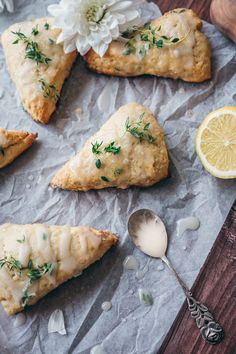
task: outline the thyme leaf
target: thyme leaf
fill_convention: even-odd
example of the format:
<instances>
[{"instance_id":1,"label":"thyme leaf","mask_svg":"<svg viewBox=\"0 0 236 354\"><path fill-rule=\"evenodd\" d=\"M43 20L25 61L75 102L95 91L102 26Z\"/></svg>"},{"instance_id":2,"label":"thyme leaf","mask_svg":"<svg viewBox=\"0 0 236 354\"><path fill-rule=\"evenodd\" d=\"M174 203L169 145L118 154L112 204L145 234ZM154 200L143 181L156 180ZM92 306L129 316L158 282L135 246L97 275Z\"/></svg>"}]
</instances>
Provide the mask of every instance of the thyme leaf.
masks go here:
<instances>
[{"instance_id":1,"label":"thyme leaf","mask_svg":"<svg viewBox=\"0 0 236 354\"><path fill-rule=\"evenodd\" d=\"M32 35L37 36L39 34L38 25L36 25L32 30L31 34L32 32Z\"/></svg>"},{"instance_id":2,"label":"thyme leaf","mask_svg":"<svg viewBox=\"0 0 236 354\"><path fill-rule=\"evenodd\" d=\"M46 22L44 25L45 30L49 30L49 24Z\"/></svg>"},{"instance_id":3,"label":"thyme leaf","mask_svg":"<svg viewBox=\"0 0 236 354\"><path fill-rule=\"evenodd\" d=\"M49 38L48 40L50 45L56 44L55 43L55 41L53 39Z\"/></svg>"},{"instance_id":4,"label":"thyme leaf","mask_svg":"<svg viewBox=\"0 0 236 354\"><path fill-rule=\"evenodd\" d=\"M99 170L101 167L101 160L99 159L97 159L95 163L96 166Z\"/></svg>"},{"instance_id":5,"label":"thyme leaf","mask_svg":"<svg viewBox=\"0 0 236 354\"><path fill-rule=\"evenodd\" d=\"M25 234L22 239L18 239L17 242L20 243L24 243L25 241Z\"/></svg>"},{"instance_id":6,"label":"thyme leaf","mask_svg":"<svg viewBox=\"0 0 236 354\"><path fill-rule=\"evenodd\" d=\"M109 182L109 179L105 176L101 176L101 179L106 182Z\"/></svg>"},{"instance_id":7,"label":"thyme leaf","mask_svg":"<svg viewBox=\"0 0 236 354\"><path fill-rule=\"evenodd\" d=\"M41 90L42 90L44 94L42 95L46 98L50 98L51 99L56 103L59 98L59 92L55 84L51 84L47 83L44 79L41 78L39 81L41 85Z\"/></svg>"}]
</instances>

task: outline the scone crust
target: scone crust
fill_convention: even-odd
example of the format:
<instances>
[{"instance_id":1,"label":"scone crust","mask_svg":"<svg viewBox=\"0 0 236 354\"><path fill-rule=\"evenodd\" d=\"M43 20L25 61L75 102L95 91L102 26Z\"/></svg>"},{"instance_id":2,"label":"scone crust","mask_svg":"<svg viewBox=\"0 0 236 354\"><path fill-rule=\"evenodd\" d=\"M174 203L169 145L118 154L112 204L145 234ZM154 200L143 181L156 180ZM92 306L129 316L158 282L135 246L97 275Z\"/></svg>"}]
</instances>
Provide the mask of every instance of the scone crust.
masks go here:
<instances>
[{"instance_id":1,"label":"scone crust","mask_svg":"<svg viewBox=\"0 0 236 354\"><path fill-rule=\"evenodd\" d=\"M101 258L108 250L111 246L117 243L117 237L109 231L103 230L99 230L89 227L84 226L76 227L70 227L52 226L39 224L27 225L21 225L5 224L0 226L0 243L1 247L0 254L0 259L7 256L11 256L18 260L19 258L21 244L17 244L17 240L14 239L14 234L17 233L19 238L25 235L27 242L27 247L30 247L28 258L32 260L34 264L42 265L43 263L53 261L54 267L53 272L49 275L43 277L32 283L32 290L36 294L29 300L28 305L33 305L41 298L64 282L75 276L90 265ZM3 276L3 280L0 284L0 301L4 309L8 315L12 315L23 310L21 302L16 300L11 290L11 286L8 287ZM61 237L65 227L70 239L69 245L70 253L74 260L73 268L65 270L62 265L63 260L60 247ZM47 247L44 251L37 248L38 243L38 239L40 232L45 232L48 238L46 242ZM81 238L87 238L87 249L85 253L83 246L83 241L81 244ZM100 243L95 246L90 238L97 237ZM50 260L47 256L48 252L50 253ZM0 279L1 277L1 271L5 271L0 268ZM15 242L17 246L12 243Z\"/></svg>"},{"instance_id":2,"label":"scone crust","mask_svg":"<svg viewBox=\"0 0 236 354\"><path fill-rule=\"evenodd\" d=\"M134 102L132 102L120 108L104 125L99 131L87 141L81 151L58 171L52 180L51 185L54 188L59 188L76 191L86 191L92 189L101 189L109 187L113 187L125 189L131 186L135 186L148 187L167 177L169 161L163 132L152 113L143 106ZM157 139L152 144L147 141L140 143L130 133L125 133L125 123L128 116L131 122L136 122L143 112L145 113L144 120L151 124L151 134ZM91 154L91 145L96 142L103 141L104 145L109 144L109 142L116 141L121 147L120 154L113 156L106 154L101 158L103 168L97 169L95 165L96 158ZM120 167L122 171L119 176L114 176L113 172L116 167ZM102 175L108 177L109 181L105 182L101 179Z\"/></svg>"},{"instance_id":3,"label":"scone crust","mask_svg":"<svg viewBox=\"0 0 236 354\"><path fill-rule=\"evenodd\" d=\"M65 80L69 74L73 63L77 55L76 51L65 55L62 44L55 44L61 30L51 28L54 20L48 17L31 21L14 24L5 31L2 36L2 43L6 59L7 66L12 80L16 86L18 92L24 109L29 113L34 120L44 124L48 123L50 117L56 108L56 100L46 97L40 86L39 80L44 79L46 83L55 85L59 95ZM32 60L25 58L25 50L26 44L21 42L13 44L17 37L12 32L20 31L38 43L40 49L45 55L51 59L48 65L40 63L39 65ZM32 29L37 26L39 33L34 37L31 33ZM44 26L47 22L50 28L46 31Z\"/></svg>"},{"instance_id":4,"label":"scone crust","mask_svg":"<svg viewBox=\"0 0 236 354\"><path fill-rule=\"evenodd\" d=\"M10 131L3 129L0 128L0 149L1 147L0 156L0 168L2 168L8 165L17 157L30 147L38 136L37 133L32 133L21 131Z\"/></svg>"},{"instance_id":5,"label":"scone crust","mask_svg":"<svg viewBox=\"0 0 236 354\"><path fill-rule=\"evenodd\" d=\"M186 12L180 14L184 17L194 34L195 42L192 52L193 65L188 68L188 64L185 69L182 63L189 61L187 54L179 58L172 55L175 47L157 48L148 50L144 59L139 59L137 55L133 54L125 56L122 54L125 48L123 43L115 41L111 43L105 55L101 59L92 49L83 57L87 63L88 68L100 74L125 77L134 76L138 76L146 74L177 79L181 79L188 82L201 82L211 78L211 52L209 43L207 38L200 30L202 27L202 23L199 17L191 9L175 9L176 12L183 10ZM153 27L157 28L168 19L177 15L171 11L151 23ZM176 48L182 45L176 43Z\"/></svg>"}]
</instances>

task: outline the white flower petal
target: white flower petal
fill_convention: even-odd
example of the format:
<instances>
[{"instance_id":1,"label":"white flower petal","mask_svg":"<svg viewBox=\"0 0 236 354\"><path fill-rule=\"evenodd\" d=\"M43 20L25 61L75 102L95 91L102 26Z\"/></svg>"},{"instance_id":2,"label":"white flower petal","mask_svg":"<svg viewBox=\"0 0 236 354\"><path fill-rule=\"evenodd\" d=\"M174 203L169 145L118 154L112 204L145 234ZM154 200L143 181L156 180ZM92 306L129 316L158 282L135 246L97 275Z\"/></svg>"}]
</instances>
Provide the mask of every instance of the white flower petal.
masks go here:
<instances>
[{"instance_id":1,"label":"white flower petal","mask_svg":"<svg viewBox=\"0 0 236 354\"><path fill-rule=\"evenodd\" d=\"M112 11L114 11L123 10L128 8L129 7L133 5L133 2L131 1L123 1L116 3L108 8Z\"/></svg>"},{"instance_id":2,"label":"white flower petal","mask_svg":"<svg viewBox=\"0 0 236 354\"><path fill-rule=\"evenodd\" d=\"M65 335L66 333L65 325L64 320L64 316L62 311L58 309L51 314L51 315L49 319L48 326L48 333L55 333L57 332L62 335Z\"/></svg>"},{"instance_id":3,"label":"white flower petal","mask_svg":"<svg viewBox=\"0 0 236 354\"><path fill-rule=\"evenodd\" d=\"M108 44L106 44L102 42L103 43L101 43L98 45L94 45L93 50L101 57L103 57L106 52L108 48Z\"/></svg>"}]
</instances>

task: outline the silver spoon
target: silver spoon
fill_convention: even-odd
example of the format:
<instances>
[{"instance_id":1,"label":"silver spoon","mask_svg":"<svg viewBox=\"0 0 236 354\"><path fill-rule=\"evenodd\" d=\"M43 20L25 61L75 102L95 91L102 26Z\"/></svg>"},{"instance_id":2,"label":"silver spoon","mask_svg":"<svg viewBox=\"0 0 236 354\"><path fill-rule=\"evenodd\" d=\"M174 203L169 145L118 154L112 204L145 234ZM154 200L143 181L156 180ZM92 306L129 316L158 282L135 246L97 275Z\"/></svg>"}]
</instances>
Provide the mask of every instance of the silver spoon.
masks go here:
<instances>
[{"instance_id":1,"label":"silver spoon","mask_svg":"<svg viewBox=\"0 0 236 354\"><path fill-rule=\"evenodd\" d=\"M161 258L162 260L174 274L185 294L187 299L188 305L192 318L194 318L204 340L211 344L218 344L224 339L224 331L220 325L214 320L213 315L209 312L207 307L194 299L190 290L179 276L166 256L166 252L168 244L167 232L165 226L160 217L150 210L146 209L142 209L133 213L130 217L128 223L128 231L134 244L143 252L149 256L156 258Z\"/></svg>"}]
</instances>

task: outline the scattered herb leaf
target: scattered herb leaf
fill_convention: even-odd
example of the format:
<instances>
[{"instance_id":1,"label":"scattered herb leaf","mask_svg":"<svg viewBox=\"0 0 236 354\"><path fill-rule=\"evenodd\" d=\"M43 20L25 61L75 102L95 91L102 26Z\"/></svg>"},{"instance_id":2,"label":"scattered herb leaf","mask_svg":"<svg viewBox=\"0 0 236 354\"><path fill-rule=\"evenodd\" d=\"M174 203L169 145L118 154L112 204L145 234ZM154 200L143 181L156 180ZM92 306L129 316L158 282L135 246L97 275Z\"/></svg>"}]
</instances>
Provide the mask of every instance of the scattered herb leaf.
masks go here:
<instances>
[{"instance_id":1,"label":"scattered herb leaf","mask_svg":"<svg viewBox=\"0 0 236 354\"><path fill-rule=\"evenodd\" d=\"M24 243L25 241L25 234L22 239L18 239L17 242L20 243Z\"/></svg>"},{"instance_id":2,"label":"scattered herb leaf","mask_svg":"<svg viewBox=\"0 0 236 354\"><path fill-rule=\"evenodd\" d=\"M96 166L99 170L101 167L101 160L99 159L97 159L95 163Z\"/></svg>"},{"instance_id":3,"label":"scattered herb leaf","mask_svg":"<svg viewBox=\"0 0 236 354\"><path fill-rule=\"evenodd\" d=\"M101 176L101 179L106 182L109 182L109 179L105 176Z\"/></svg>"},{"instance_id":4,"label":"scattered herb leaf","mask_svg":"<svg viewBox=\"0 0 236 354\"><path fill-rule=\"evenodd\" d=\"M45 80L41 78L39 81L41 85L41 90L43 91L44 95L45 98L49 98L53 100L56 103L59 98L59 92L55 84L48 84Z\"/></svg>"},{"instance_id":5,"label":"scattered herb leaf","mask_svg":"<svg viewBox=\"0 0 236 354\"><path fill-rule=\"evenodd\" d=\"M145 290L141 289L138 289L138 293L140 301L144 303L146 306L150 306L153 305L153 298L151 294Z\"/></svg>"},{"instance_id":6,"label":"scattered herb leaf","mask_svg":"<svg viewBox=\"0 0 236 354\"><path fill-rule=\"evenodd\" d=\"M56 44L55 43L55 41L53 39L49 38L48 40L50 45Z\"/></svg>"},{"instance_id":7,"label":"scattered herb leaf","mask_svg":"<svg viewBox=\"0 0 236 354\"><path fill-rule=\"evenodd\" d=\"M28 263L28 268L30 271L33 267L33 263L31 259L30 259Z\"/></svg>"},{"instance_id":8,"label":"scattered herb leaf","mask_svg":"<svg viewBox=\"0 0 236 354\"><path fill-rule=\"evenodd\" d=\"M44 25L45 30L49 30L49 24L46 22Z\"/></svg>"},{"instance_id":9,"label":"scattered herb leaf","mask_svg":"<svg viewBox=\"0 0 236 354\"><path fill-rule=\"evenodd\" d=\"M44 239L42 240L47 240L47 236L44 232L42 238Z\"/></svg>"},{"instance_id":10,"label":"scattered herb leaf","mask_svg":"<svg viewBox=\"0 0 236 354\"><path fill-rule=\"evenodd\" d=\"M36 25L32 30L31 34L32 32L32 35L37 36L39 34L38 25Z\"/></svg>"}]
</instances>

